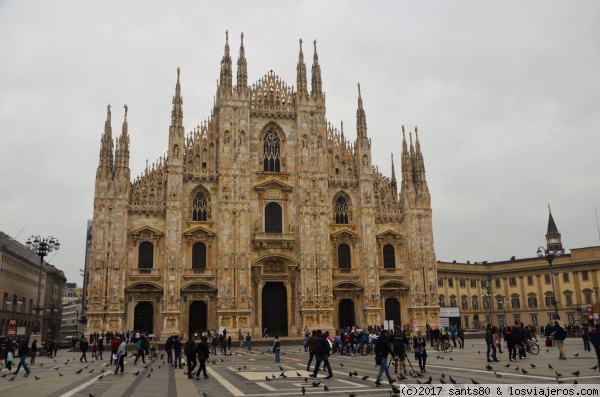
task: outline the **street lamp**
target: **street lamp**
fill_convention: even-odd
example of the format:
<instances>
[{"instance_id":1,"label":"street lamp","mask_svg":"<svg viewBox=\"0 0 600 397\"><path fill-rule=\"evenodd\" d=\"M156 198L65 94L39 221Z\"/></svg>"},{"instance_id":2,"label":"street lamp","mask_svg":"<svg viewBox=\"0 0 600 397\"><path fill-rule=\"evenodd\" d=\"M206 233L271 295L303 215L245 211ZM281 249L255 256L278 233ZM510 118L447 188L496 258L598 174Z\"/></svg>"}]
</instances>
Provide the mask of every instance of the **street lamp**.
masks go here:
<instances>
[{"instance_id":1,"label":"street lamp","mask_svg":"<svg viewBox=\"0 0 600 397\"><path fill-rule=\"evenodd\" d=\"M549 265L551 280L551 284L553 293L554 315L554 320L561 320L558 311L558 303L556 297L556 292L555 287L554 276L552 268L552 261L561 255L563 251L559 249L557 250L550 249L550 247L546 248L540 246L537 251L538 258L543 258L548 261Z\"/></svg>"},{"instance_id":2,"label":"street lamp","mask_svg":"<svg viewBox=\"0 0 600 397\"><path fill-rule=\"evenodd\" d=\"M44 239L39 236L32 236L26 241L26 246L33 252L40 257L40 266L38 282L37 300L35 309L36 313L33 331L36 334L40 333L39 311L44 309L40 305L40 300L42 280L44 257L54 250L60 250L60 244L58 239L51 236Z\"/></svg>"},{"instance_id":3,"label":"street lamp","mask_svg":"<svg viewBox=\"0 0 600 397\"><path fill-rule=\"evenodd\" d=\"M506 312L506 303L507 305L506 299L504 296L502 300L498 300L498 303L502 305L504 313L504 324L501 325L504 325L506 328L507 323Z\"/></svg>"},{"instance_id":4,"label":"street lamp","mask_svg":"<svg viewBox=\"0 0 600 397\"><path fill-rule=\"evenodd\" d=\"M56 339L56 321L54 318L54 314L58 312L59 310L54 302L52 302L50 308L45 310L50 313L51 321L50 319L51 327L50 325L51 333L51 339L54 340Z\"/></svg>"},{"instance_id":5,"label":"street lamp","mask_svg":"<svg viewBox=\"0 0 600 397\"><path fill-rule=\"evenodd\" d=\"M487 287L487 293L482 295L483 298L487 297L487 300L489 308L490 314L489 319L490 319L489 323L492 324L493 324L492 317L492 308L493 304L492 301L492 297L496 295L496 294L491 293L489 285Z\"/></svg>"}]
</instances>

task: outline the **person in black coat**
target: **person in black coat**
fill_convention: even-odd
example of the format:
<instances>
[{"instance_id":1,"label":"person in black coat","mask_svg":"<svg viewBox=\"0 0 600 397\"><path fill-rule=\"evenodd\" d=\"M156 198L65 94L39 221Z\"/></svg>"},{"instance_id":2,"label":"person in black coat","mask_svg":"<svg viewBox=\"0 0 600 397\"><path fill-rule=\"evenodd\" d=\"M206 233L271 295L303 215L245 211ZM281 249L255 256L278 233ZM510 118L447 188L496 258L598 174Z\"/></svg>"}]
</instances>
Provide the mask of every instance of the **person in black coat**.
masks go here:
<instances>
[{"instance_id":1,"label":"person in black coat","mask_svg":"<svg viewBox=\"0 0 600 397\"><path fill-rule=\"evenodd\" d=\"M85 361L87 364L87 358L86 356L89 345L85 337L83 337L80 343L80 348L82 352L82 357L81 355L80 360L81 362Z\"/></svg>"},{"instance_id":2,"label":"person in black coat","mask_svg":"<svg viewBox=\"0 0 600 397\"><path fill-rule=\"evenodd\" d=\"M328 358L331 352L331 346L324 333L321 333L321 330L317 330L318 340L316 347L315 355L317 359L315 367L313 374L309 374L310 377L316 378L320 367L320 363L324 362L324 366L328 372L328 376L324 379L329 379L333 378L333 374Z\"/></svg>"},{"instance_id":3,"label":"person in black coat","mask_svg":"<svg viewBox=\"0 0 600 397\"><path fill-rule=\"evenodd\" d=\"M600 372L600 324L596 324L595 326L595 330L589 333L589 339L593 346L597 357L598 363L598 368Z\"/></svg>"},{"instance_id":4,"label":"person in black coat","mask_svg":"<svg viewBox=\"0 0 600 397\"><path fill-rule=\"evenodd\" d=\"M210 354L209 347L207 341L207 336L203 335L200 342L196 347L196 352L198 357L199 367L197 373L196 371L195 379L200 379L200 374L202 371L205 379L209 378L207 374L206 365L205 363L208 358Z\"/></svg>"}]
</instances>

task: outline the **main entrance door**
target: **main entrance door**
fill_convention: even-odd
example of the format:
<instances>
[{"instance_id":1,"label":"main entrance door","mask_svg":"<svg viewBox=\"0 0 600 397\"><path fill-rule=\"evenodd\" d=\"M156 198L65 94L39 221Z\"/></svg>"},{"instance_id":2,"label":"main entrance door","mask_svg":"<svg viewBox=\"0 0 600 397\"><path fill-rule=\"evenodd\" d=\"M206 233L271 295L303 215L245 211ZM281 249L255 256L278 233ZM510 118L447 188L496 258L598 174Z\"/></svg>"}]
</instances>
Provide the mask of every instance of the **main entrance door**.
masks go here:
<instances>
[{"instance_id":1,"label":"main entrance door","mask_svg":"<svg viewBox=\"0 0 600 397\"><path fill-rule=\"evenodd\" d=\"M351 327L355 325L355 306L353 301L349 299L342 299L339 304L338 309L339 307L339 315L338 315L340 327Z\"/></svg>"},{"instance_id":2,"label":"main entrance door","mask_svg":"<svg viewBox=\"0 0 600 397\"><path fill-rule=\"evenodd\" d=\"M189 326L188 333L198 333L198 335L207 330L207 304L203 301L195 301L190 305L189 312Z\"/></svg>"},{"instance_id":3,"label":"main entrance door","mask_svg":"<svg viewBox=\"0 0 600 397\"><path fill-rule=\"evenodd\" d=\"M400 307L399 301L395 298L388 298L385 302L385 320L393 320L395 326L401 326L401 322Z\"/></svg>"},{"instance_id":4,"label":"main entrance door","mask_svg":"<svg viewBox=\"0 0 600 397\"><path fill-rule=\"evenodd\" d=\"M152 303L146 301L137 303L134 313L134 329L138 331L143 331L149 334L153 334L153 307Z\"/></svg>"},{"instance_id":5,"label":"main entrance door","mask_svg":"<svg viewBox=\"0 0 600 397\"><path fill-rule=\"evenodd\" d=\"M286 336L288 335L287 297L287 292L283 283L279 282L267 282L262 291L262 327L268 329L269 335Z\"/></svg>"}]
</instances>

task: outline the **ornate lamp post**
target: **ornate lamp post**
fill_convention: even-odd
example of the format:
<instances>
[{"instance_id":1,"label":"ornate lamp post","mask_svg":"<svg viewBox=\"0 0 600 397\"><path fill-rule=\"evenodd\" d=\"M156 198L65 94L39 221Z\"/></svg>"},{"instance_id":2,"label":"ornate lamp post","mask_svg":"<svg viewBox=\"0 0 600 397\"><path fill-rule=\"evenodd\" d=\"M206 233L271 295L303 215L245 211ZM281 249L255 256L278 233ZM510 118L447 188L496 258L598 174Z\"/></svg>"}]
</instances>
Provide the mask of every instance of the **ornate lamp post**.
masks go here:
<instances>
[{"instance_id":1,"label":"ornate lamp post","mask_svg":"<svg viewBox=\"0 0 600 397\"><path fill-rule=\"evenodd\" d=\"M60 250L60 244L58 239L51 236L46 238L42 238L39 236L32 236L26 241L26 246L37 255L40 257L40 266L38 282L38 287L36 305L34 309L36 313L34 325L32 333L39 334L41 328L39 319L40 315L39 311L44 309L40 306L40 302L44 257L54 250Z\"/></svg>"},{"instance_id":2,"label":"ornate lamp post","mask_svg":"<svg viewBox=\"0 0 600 397\"><path fill-rule=\"evenodd\" d=\"M558 312L558 302L556 298L556 292L555 287L554 276L552 268L552 264L553 260L560 256L562 254L562 250L554 250L549 247L547 248L540 246L537 251L537 255L540 259L543 257L549 264L550 273L551 279L551 283L553 294L554 316L554 320L561 320Z\"/></svg>"},{"instance_id":3,"label":"ornate lamp post","mask_svg":"<svg viewBox=\"0 0 600 397\"><path fill-rule=\"evenodd\" d=\"M492 315L492 305L493 307L492 297L496 295L496 294L491 293L490 287L488 282L487 291L487 293L482 295L482 297L487 298L487 300L489 308L489 319L490 324L493 324Z\"/></svg>"}]
</instances>

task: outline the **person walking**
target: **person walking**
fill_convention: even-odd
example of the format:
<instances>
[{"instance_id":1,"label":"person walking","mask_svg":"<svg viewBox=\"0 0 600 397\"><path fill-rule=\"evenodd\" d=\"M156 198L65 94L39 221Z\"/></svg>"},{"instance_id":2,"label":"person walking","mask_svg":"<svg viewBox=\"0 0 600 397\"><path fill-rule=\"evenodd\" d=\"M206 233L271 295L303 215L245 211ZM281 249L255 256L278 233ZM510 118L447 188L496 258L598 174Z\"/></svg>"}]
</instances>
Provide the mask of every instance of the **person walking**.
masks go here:
<instances>
[{"instance_id":1,"label":"person walking","mask_svg":"<svg viewBox=\"0 0 600 397\"><path fill-rule=\"evenodd\" d=\"M136 357L134 361L134 365L137 365L137 362L140 357L141 357L143 363L145 364L144 351L144 345L143 347L144 342L142 338L139 338L136 343L136 348L137 352Z\"/></svg>"},{"instance_id":2,"label":"person walking","mask_svg":"<svg viewBox=\"0 0 600 397\"><path fill-rule=\"evenodd\" d=\"M172 351L173 343L173 336L169 336L166 342L165 343L165 350L167 357L167 365L173 365Z\"/></svg>"},{"instance_id":3,"label":"person walking","mask_svg":"<svg viewBox=\"0 0 600 397\"><path fill-rule=\"evenodd\" d=\"M463 326L460 326L457 331L457 336L458 340L459 348L464 348L464 344L465 330Z\"/></svg>"},{"instance_id":4,"label":"person walking","mask_svg":"<svg viewBox=\"0 0 600 397\"><path fill-rule=\"evenodd\" d=\"M184 352L186 356L187 368L187 373L188 379L193 379L193 372L196 366L196 346L195 342L193 338L193 334L190 334L184 346Z\"/></svg>"},{"instance_id":5,"label":"person walking","mask_svg":"<svg viewBox=\"0 0 600 397\"><path fill-rule=\"evenodd\" d=\"M400 361L404 374L407 374L405 361L406 355L406 349L405 351L406 343L402 332L398 332L393 335L392 340L392 355L394 362L394 366L395 368L394 373L397 373L398 367L398 361Z\"/></svg>"},{"instance_id":6,"label":"person walking","mask_svg":"<svg viewBox=\"0 0 600 397\"><path fill-rule=\"evenodd\" d=\"M248 350L246 351L250 352L252 348L252 336L251 338L250 333L248 333L246 337L247 347Z\"/></svg>"},{"instance_id":7,"label":"person walking","mask_svg":"<svg viewBox=\"0 0 600 397\"><path fill-rule=\"evenodd\" d=\"M116 336L113 336L110 342L111 350L111 354L110 361L109 365L112 365L114 361L116 364L117 358L117 353L119 346L121 342L119 338L115 335Z\"/></svg>"},{"instance_id":8,"label":"person walking","mask_svg":"<svg viewBox=\"0 0 600 397\"><path fill-rule=\"evenodd\" d=\"M151 358L156 358L157 354L156 353L158 344L157 339L156 337L153 337L150 343L150 350Z\"/></svg>"},{"instance_id":9,"label":"person walking","mask_svg":"<svg viewBox=\"0 0 600 397\"><path fill-rule=\"evenodd\" d=\"M590 337L589 339L590 329L588 323L584 323L581 328L580 334L583 342L584 347L584 351L591 351L590 344Z\"/></svg>"},{"instance_id":10,"label":"person walking","mask_svg":"<svg viewBox=\"0 0 600 397\"><path fill-rule=\"evenodd\" d=\"M208 358L210 354L209 347L207 341L208 339L206 335L201 336L201 341L196 347L196 353L198 357L199 367L194 378L198 380L200 379L200 373L203 371L204 379L208 379L207 371L205 362Z\"/></svg>"},{"instance_id":11,"label":"person walking","mask_svg":"<svg viewBox=\"0 0 600 397\"><path fill-rule=\"evenodd\" d=\"M388 363L387 357L391 351L390 347L389 330L382 330L375 346L375 356L376 364L379 365L379 371L377 376L375 380L375 387L381 387L381 378L384 372L388 380L390 385L393 385L394 381L389 372Z\"/></svg>"},{"instance_id":12,"label":"person walking","mask_svg":"<svg viewBox=\"0 0 600 397\"><path fill-rule=\"evenodd\" d=\"M453 324L452 323L450 330L450 336L453 343L453 347L457 347L456 336L457 338L457 329L455 325Z\"/></svg>"},{"instance_id":13,"label":"person walking","mask_svg":"<svg viewBox=\"0 0 600 397\"><path fill-rule=\"evenodd\" d=\"M21 367L23 367L26 372L25 377L29 376L30 372L30 370L28 366L27 367L26 359L28 356L30 350L25 340L23 340L19 343L18 348L18 354L19 360L20 360L16 370L13 375L17 375Z\"/></svg>"},{"instance_id":14,"label":"person walking","mask_svg":"<svg viewBox=\"0 0 600 397\"><path fill-rule=\"evenodd\" d=\"M174 367L181 369L183 368L182 363L182 344L180 340L178 335L174 335L173 345L173 349L175 357L173 364Z\"/></svg>"},{"instance_id":15,"label":"person walking","mask_svg":"<svg viewBox=\"0 0 600 397\"><path fill-rule=\"evenodd\" d=\"M595 326L595 330L589 333L589 338L594 348L598 363L597 362L597 367L600 372L600 324L596 324Z\"/></svg>"},{"instance_id":16,"label":"person walking","mask_svg":"<svg viewBox=\"0 0 600 397\"><path fill-rule=\"evenodd\" d=\"M242 332L240 328L238 331L238 335L239 345L240 343L239 347L243 347L244 338Z\"/></svg>"},{"instance_id":17,"label":"person walking","mask_svg":"<svg viewBox=\"0 0 600 397\"><path fill-rule=\"evenodd\" d=\"M329 379L333 378L333 374L328 358L330 354L331 350L331 346L324 333L321 333L321 330L317 330L318 339L318 343L315 352L317 359L315 367L313 374L308 375L313 378L317 378L318 371L321 363L323 362L325 367L328 371L328 376L325 377L325 379Z\"/></svg>"},{"instance_id":18,"label":"person walking","mask_svg":"<svg viewBox=\"0 0 600 397\"><path fill-rule=\"evenodd\" d=\"M115 367L114 374L116 375L120 369L122 375L124 372L124 358L126 355L126 342L124 337L122 341L119 337L116 337L117 341L119 341L119 345L116 354Z\"/></svg>"},{"instance_id":19,"label":"person walking","mask_svg":"<svg viewBox=\"0 0 600 397\"><path fill-rule=\"evenodd\" d=\"M80 362L81 362L85 361L87 364L87 358L86 356L89 345L85 337L83 337L80 343L80 347L82 354L80 358Z\"/></svg>"},{"instance_id":20,"label":"person walking","mask_svg":"<svg viewBox=\"0 0 600 397\"><path fill-rule=\"evenodd\" d=\"M230 334L227 338L227 347L230 355L231 355L231 351L232 339Z\"/></svg>"},{"instance_id":21,"label":"person walking","mask_svg":"<svg viewBox=\"0 0 600 397\"><path fill-rule=\"evenodd\" d=\"M310 371L310 366L314 357L316 356L316 350L318 342L317 331L313 329L311 337L310 337L308 341L309 357L309 359L307 365L307 371Z\"/></svg>"},{"instance_id":22,"label":"person walking","mask_svg":"<svg viewBox=\"0 0 600 397\"><path fill-rule=\"evenodd\" d=\"M413 339L413 343L415 354L415 359L418 361L421 372L427 372L425 366L426 368L426 360L427 356L426 347L426 341L424 337L423 338L419 329L416 336Z\"/></svg>"},{"instance_id":23,"label":"person walking","mask_svg":"<svg viewBox=\"0 0 600 397\"><path fill-rule=\"evenodd\" d=\"M559 351L559 359L566 360L566 356L564 352L564 347L563 343L567 335L565 329L560 325L559 321L555 320L554 325L551 329L551 333L550 334L553 338Z\"/></svg>"},{"instance_id":24,"label":"person walking","mask_svg":"<svg viewBox=\"0 0 600 397\"><path fill-rule=\"evenodd\" d=\"M34 364L38 353L37 340L34 340L31 345L31 356L30 365Z\"/></svg>"},{"instance_id":25,"label":"person walking","mask_svg":"<svg viewBox=\"0 0 600 397\"><path fill-rule=\"evenodd\" d=\"M275 336L275 340L273 346L273 351L275 355L275 362L278 363L280 362L280 351L281 343L276 334Z\"/></svg>"},{"instance_id":26,"label":"person walking","mask_svg":"<svg viewBox=\"0 0 600 397\"><path fill-rule=\"evenodd\" d=\"M97 359L101 360L103 359L104 341L102 336L100 336L99 338L98 336L97 347Z\"/></svg>"},{"instance_id":27,"label":"person walking","mask_svg":"<svg viewBox=\"0 0 600 397\"><path fill-rule=\"evenodd\" d=\"M494 344L494 346L498 349L498 353L503 353L501 347L500 337L499 332L497 327L493 326L492 327L492 333Z\"/></svg>"},{"instance_id":28,"label":"person walking","mask_svg":"<svg viewBox=\"0 0 600 397\"><path fill-rule=\"evenodd\" d=\"M497 359L496 352L496 348L494 340L493 333L492 325L488 323L487 329L485 335L485 340L487 348L486 356L487 358L487 362L498 362L499 360ZM490 352L492 352L492 358L490 358Z\"/></svg>"}]
</instances>

